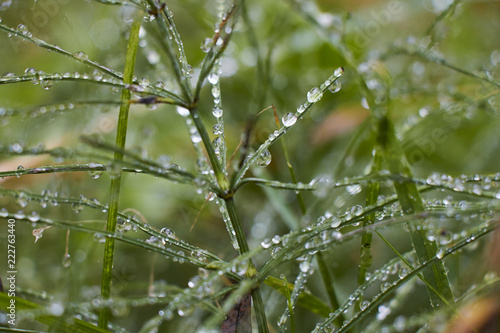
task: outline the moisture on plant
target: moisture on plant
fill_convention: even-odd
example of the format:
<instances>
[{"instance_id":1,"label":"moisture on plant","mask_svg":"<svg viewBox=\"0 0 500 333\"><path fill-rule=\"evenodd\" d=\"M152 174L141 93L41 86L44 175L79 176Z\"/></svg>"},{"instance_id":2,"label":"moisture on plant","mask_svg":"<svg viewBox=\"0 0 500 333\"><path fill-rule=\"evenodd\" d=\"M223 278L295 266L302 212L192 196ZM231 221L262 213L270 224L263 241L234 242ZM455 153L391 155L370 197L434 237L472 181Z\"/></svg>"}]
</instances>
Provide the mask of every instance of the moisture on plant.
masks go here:
<instances>
[{"instance_id":1,"label":"moisture on plant","mask_svg":"<svg viewBox=\"0 0 500 333\"><path fill-rule=\"evenodd\" d=\"M499 332L500 294L498 213L500 209L499 130L500 42L496 36L500 11L497 1L429 0L332 1L322 0L171 0L42 0L0 1L0 287L0 332L197 332L201 333L336 332Z\"/></svg>"}]
</instances>

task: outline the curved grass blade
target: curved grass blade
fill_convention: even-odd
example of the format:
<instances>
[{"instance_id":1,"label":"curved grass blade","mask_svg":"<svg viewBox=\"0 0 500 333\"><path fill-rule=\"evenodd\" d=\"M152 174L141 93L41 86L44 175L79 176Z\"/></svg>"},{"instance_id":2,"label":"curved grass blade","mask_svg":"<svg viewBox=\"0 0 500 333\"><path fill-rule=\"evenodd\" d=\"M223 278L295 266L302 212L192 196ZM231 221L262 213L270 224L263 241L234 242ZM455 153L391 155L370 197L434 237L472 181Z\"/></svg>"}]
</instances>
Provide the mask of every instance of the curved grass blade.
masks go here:
<instances>
[{"instance_id":1,"label":"curved grass blade","mask_svg":"<svg viewBox=\"0 0 500 333\"><path fill-rule=\"evenodd\" d=\"M34 314L34 319L39 322L56 329L60 332L91 333L105 333L109 331L93 325L75 317L59 316L51 315L49 310L42 306L19 297L10 297L5 293L0 293L0 307L5 310L11 303L13 299L15 303L17 311L28 311ZM0 332L5 329L0 328Z\"/></svg>"}]
</instances>

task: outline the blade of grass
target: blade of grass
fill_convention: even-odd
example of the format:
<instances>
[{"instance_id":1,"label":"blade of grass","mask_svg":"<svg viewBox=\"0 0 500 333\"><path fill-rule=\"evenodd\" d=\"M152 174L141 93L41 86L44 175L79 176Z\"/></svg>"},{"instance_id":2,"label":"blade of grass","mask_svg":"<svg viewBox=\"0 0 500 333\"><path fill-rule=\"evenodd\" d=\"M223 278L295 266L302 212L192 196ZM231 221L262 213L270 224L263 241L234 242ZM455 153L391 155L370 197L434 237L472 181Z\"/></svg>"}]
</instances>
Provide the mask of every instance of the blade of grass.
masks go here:
<instances>
[{"instance_id":1,"label":"blade of grass","mask_svg":"<svg viewBox=\"0 0 500 333\"><path fill-rule=\"evenodd\" d=\"M159 40L167 55L174 71L176 81L181 89L182 95L186 101L190 101L192 97L192 91L190 83L190 76L186 74L187 65L187 59L184 53L184 48L172 18L172 15L164 3L160 6L157 5L157 1L147 0L147 2L150 6L153 12L155 12L154 16L162 36ZM174 44L178 44L176 48Z\"/></svg>"},{"instance_id":2,"label":"blade of grass","mask_svg":"<svg viewBox=\"0 0 500 333\"><path fill-rule=\"evenodd\" d=\"M393 174L401 174L410 178L412 177L411 172L405 163L405 159L398 140L395 134L393 125L387 117L379 119L378 129L379 133L379 143L383 149L385 161L389 171ZM428 289L432 307L443 305L440 295L454 305L454 298L444 265L443 261L438 261L429 268L424 270L424 278L439 292L440 296ZM425 209L417 187L415 183L400 181L395 181L394 186L404 214L407 215L419 213L425 211ZM437 245L435 241L431 241L427 239L425 230L417 227L412 224L408 224L411 239L416 251L419 262L423 263L428 261L436 255Z\"/></svg>"},{"instance_id":3,"label":"blade of grass","mask_svg":"<svg viewBox=\"0 0 500 333\"><path fill-rule=\"evenodd\" d=\"M361 240L360 261L358 275L358 286L361 286L366 280L366 274L372 263L373 258L371 253L372 235L372 231L366 231L363 235ZM379 195L380 183L376 181L369 184L366 199L366 205L371 206L376 204ZM377 147L373 159L373 163L371 172L374 173L381 171L382 153ZM363 221L363 228L373 224L375 220L375 212L370 213ZM362 300L361 296L356 302L355 307L355 311L359 311Z\"/></svg>"},{"instance_id":4,"label":"blade of grass","mask_svg":"<svg viewBox=\"0 0 500 333\"><path fill-rule=\"evenodd\" d=\"M332 309L320 299L306 291L302 291L297 301L297 305L298 305L316 314L326 318L332 311ZM276 278L272 276L268 276L264 281L264 283L282 294L288 298L295 286L291 283L285 283L285 281L281 279Z\"/></svg>"},{"instance_id":5,"label":"blade of grass","mask_svg":"<svg viewBox=\"0 0 500 333\"><path fill-rule=\"evenodd\" d=\"M239 254L246 254L249 250L248 244L246 240L244 231L241 222L237 213L234 198L230 197L231 198L225 199L225 200L229 216L235 232L239 247ZM252 290L252 296L254 307L255 312L257 320L258 329L259 333L268 333L267 319L266 318L265 308L260 291L260 288L255 288L257 289ZM250 267L247 273L250 277L256 273L256 269L253 264L250 264Z\"/></svg>"},{"instance_id":6,"label":"blade of grass","mask_svg":"<svg viewBox=\"0 0 500 333\"><path fill-rule=\"evenodd\" d=\"M141 18L135 18L131 28L127 50L124 74L124 82L130 84L133 79L137 49L139 40L139 32L141 24ZM101 287L101 298L105 300L109 298L111 293L111 286L114 250L114 238L106 238L103 262L103 273ZM118 207L121 179L121 171L111 179L109 202L109 209L106 230L109 232L115 232L117 221ZM125 148L128 120L128 115L130 106L128 102L131 98L131 90L123 90L121 97L122 104L119 115L116 142L117 148L122 150ZM99 326L102 328L107 328L110 312L110 308L102 308L99 314ZM115 152L115 160L122 161L124 154L120 150Z\"/></svg>"},{"instance_id":7,"label":"blade of grass","mask_svg":"<svg viewBox=\"0 0 500 333\"><path fill-rule=\"evenodd\" d=\"M31 302L19 297L12 298L6 293L0 293L0 307L5 310L11 303L14 299L17 311L31 311L34 315L34 320L39 322L56 328L65 332L86 333L101 333L108 332L107 330L97 327L80 319L78 319L73 317L49 315L50 311L45 309L43 306L36 303ZM0 328L0 331L10 331L6 328ZM12 332L16 332L18 330L12 330ZM36 332L34 331L25 331L28 332Z\"/></svg>"}]
</instances>

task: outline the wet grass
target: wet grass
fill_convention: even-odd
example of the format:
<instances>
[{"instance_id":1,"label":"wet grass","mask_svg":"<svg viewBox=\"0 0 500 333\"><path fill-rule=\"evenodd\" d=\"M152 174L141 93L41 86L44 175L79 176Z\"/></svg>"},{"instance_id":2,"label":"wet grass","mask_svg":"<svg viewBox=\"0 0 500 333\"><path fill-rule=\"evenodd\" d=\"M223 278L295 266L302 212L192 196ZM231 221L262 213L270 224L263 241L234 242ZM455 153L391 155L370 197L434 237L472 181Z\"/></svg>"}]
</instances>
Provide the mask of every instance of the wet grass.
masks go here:
<instances>
[{"instance_id":1,"label":"wet grass","mask_svg":"<svg viewBox=\"0 0 500 333\"><path fill-rule=\"evenodd\" d=\"M489 244L496 235L500 193L496 140L499 53L494 46L477 44L462 57L453 35L486 10L499 11L493 4L456 1L431 4L388 2L347 14L347 8L295 1L269 2L222 1L163 4L153 0L100 1L76 5L62 3L52 6L14 4L6 9L0 28L5 34L6 69L0 78L1 156L0 216L3 221L16 221L16 293L0 293L2 310L15 298L17 325L2 315L3 330L102 332L337 332L453 331L454 325L464 325L463 309L484 302L498 302L497 248ZM30 29L26 15L49 11L82 18L97 10L105 14L93 23L58 20ZM94 32L105 25L122 36L103 44ZM71 32L86 26L81 49L66 49L75 42ZM30 49L51 51L40 58L29 58ZM493 28L496 22L485 17L482 28ZM471 148L488 152L474 157ZM479 59L475 64L465 62L466 56ZM6 222L2 240L9 241Z\"/></svg>"}]
</instances>

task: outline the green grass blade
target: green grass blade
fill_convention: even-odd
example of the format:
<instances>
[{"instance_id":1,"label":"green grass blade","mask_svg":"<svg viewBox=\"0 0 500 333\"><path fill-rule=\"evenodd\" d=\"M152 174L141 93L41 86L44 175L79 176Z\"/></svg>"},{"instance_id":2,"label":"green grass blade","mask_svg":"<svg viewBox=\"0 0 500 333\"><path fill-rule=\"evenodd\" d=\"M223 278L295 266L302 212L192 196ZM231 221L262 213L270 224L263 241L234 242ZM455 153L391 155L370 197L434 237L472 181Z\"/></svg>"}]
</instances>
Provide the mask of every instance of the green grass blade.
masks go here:
<instances>
[{"instance_id":1,"label":"green grass blade","mask_svg":"<svg viewBox=\"0 0 500 333\"><path fill-rule=\"evenodd\" d=\"M329 306L320 299L313 295L307 292L303 291L299 296L296 304L316 314L326 318L333 311ZM291 294L294 288L294 284L288 283L286 288L283 280L276 278L272 276L268 276L264 281L264 283L284 295ZM286 290L288 287L288 291Z\"/></svg>"},{"instance_id":2,"label":"green grass blade","mask_svg":"<svg viewBox=\"0 0 500 333\"><path fill-rule=\"evenodd\" d=\"M373 258L371 253L372 237L372 231L366 231L363 235L361 241L360 258L360 262L358 274L358 286L362 285L366 280L366 274L372 263ZM380 183L376 181L369 183L366 198L366 205L371 206L376 204L379 195ZM379 149L376 149L375 154L373 158L372 173L376 173L381 170L382 155ZM369 213L363 221L363 227L365 227L373 224L375 220L375 212ZM359 311L362 298L360 297L356 302L356 310Z\"/></svg>"},{"instance_id":3,"label":"green grass blade","mask_svg":"<svg viewBox=\"0 0 500 333\"><path fill-rule=\"evenodd\" d=\"M385 156L385 161L389 170L393 174L401 174L410 178L412 177L411 172L405 164L405 159L398 140L395 135L393 126L388 119L385 117L380 120L379 127L379 142L384 150ZM414 214L426 211L425 210L420 194L415 183L394 181L394 186L404 214ZM454 300L451 288L444 265L443 261L439 261L423 272L425 279L449 302L453 304ZM426 236L426 231L409 223L410 236L418 258L421 263L429 260L435 256L437 249L437 245L435 241L429 241ZM432 306L437 306L444 305L440 297L435 293L428 289Z\"/></svg>"},{"instance_id":4,"label":"green grass blade","mask_svg":"<svg viewBox=\"0 0 500 333\"><path fill-rule=\"evenodd\" d=\"M5 309L10 305L12 300L15 300L16 311L31 311L34 315L34 319L39 322L53 327L57 327L58 332L87 333L103 333L108 331L76 318L65 316L56 316L49 314L50 312L40 305L36 303L31 302L19 297L9 297L7 293L0 293L0 308ZM0 328L1 332L5 328Z\"/></svg>"},{"instance_id":5,"label":"green grass blade","mask_svg":"<svg viewBox=\"0 0 500 333\"><path fill-rule=\"evenodd\" d=\"M124 83L131 83L133 79L137 49L139 41L139 32L141 24L141 18L136 18L132 25L130 33L126 57L126 61L124 73ZM105 249L103 261L103 274L101 286L101 298L108 299L111 293L111 285L114 250L114 238L106 238ZM119 196L121 180L121 173L119 172L111 181L110 189L108 218L106 228L107 232L115 232L117 221ZM125 144L127 131L129 106L128 102L131 97L131 90L123 90L121 97L122 105L120 108L116 141L116 145L118 149L125 149ZM107 328L110 312L109 308L102 308L99 314L99 326L103 328ZM115 151L115 160L123 160L123 152Z\"/></svg>"}]
</instances>

